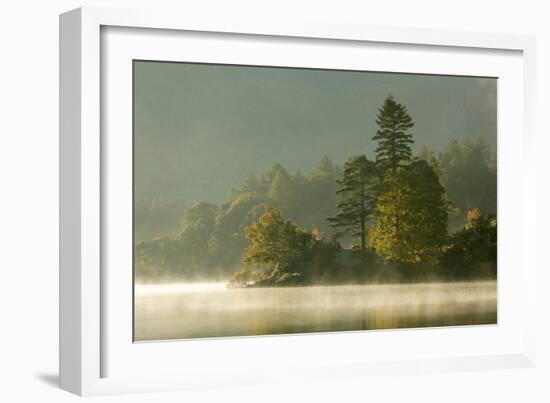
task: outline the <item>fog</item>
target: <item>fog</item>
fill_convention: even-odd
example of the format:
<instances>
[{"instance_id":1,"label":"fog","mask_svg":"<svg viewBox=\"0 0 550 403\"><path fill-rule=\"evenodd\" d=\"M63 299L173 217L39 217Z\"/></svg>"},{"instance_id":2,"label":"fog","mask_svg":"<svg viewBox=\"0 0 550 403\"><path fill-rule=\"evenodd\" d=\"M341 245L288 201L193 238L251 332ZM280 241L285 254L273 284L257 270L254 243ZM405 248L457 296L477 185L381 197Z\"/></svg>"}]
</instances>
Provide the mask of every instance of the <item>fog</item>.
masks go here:
<instances>
[{"instance_id":1,"label":"fog","mask_svg":"<svg viewBox=\"0 0 550 403\"><path fill-rule=\"evenodd\" d=\"M371 139L376 132L376 113L386 97L391 94L406 105L415 122L414 130L415 148L425 146L441 151L450 139L462 140L480 137L494 150L496 146L496 109L497 79L487 78L342 71L171 63L135 62L135 98L134 96L135 195L137 199L163 196L167 199L180 198L190 201L207 200L215 203L224 202L232 189L250 173L266 170L277 160L291 172L297 169L305 171L316 165L322 155L328 154L336 164L341 164L351 155L363 153L369 158L374 158L375 143Z\"/></svg>"},{"instance_id":2,"label":"fog","mask_svg":"<svg viewBox=\"0 0 550 403\"><path fill-rule=\"evenodd\" d=\"M215 283L135 285L135 341L171 339L196 338L337 331L485 324L494 324L497 320L497 296L496 281L481 281L477 282L409 284L324 286L227 289L224 283Z\"/></svg>"}]
</instances>

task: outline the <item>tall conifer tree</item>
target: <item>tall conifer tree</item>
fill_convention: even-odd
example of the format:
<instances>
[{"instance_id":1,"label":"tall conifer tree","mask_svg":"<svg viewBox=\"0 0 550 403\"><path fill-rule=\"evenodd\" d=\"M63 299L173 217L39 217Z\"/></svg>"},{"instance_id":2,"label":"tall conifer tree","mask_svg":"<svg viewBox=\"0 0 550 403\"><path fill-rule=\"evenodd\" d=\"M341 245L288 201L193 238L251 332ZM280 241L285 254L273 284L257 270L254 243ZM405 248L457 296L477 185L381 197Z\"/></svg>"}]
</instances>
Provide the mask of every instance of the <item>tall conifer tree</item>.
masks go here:
<instances>
[{"instance_id":1,"label":"tall conifer tree","mask_svg":"<svg viewBox=\"0 0 550 403\"><path fill-rule=\"evenodd\" d=\"M367 232L366 224L369 218L373 215L375 201L373 189L374 181L376 178L376 168L375 163L369 160L364 156L357 156L349 158L344 165L341 179L337 181L339 186L336 193L340 195L341 201L337 204L338 213L333 217L327 218L332 227L341 229L341 233L346 233L354 237L359 237L361 250L365 250L366 246Z\"/></svg>"},{"instance_id":2,"label":"tall conifer tree","mask_svg":"<svg viewBox=\"0 0 550 403\"><path fill-rule=\"evenodd\" d=\"M414 123L409 115L405 106L396 102L392 96L389 96L379 110L376 121L379 128L373 139L379 143L376 149L376 162L383 173L389 171L394 174L400 166L408 165L411 161L412 155L411 145L414 142L409 131L414 125Z\"/></svg>"}]
</instances>

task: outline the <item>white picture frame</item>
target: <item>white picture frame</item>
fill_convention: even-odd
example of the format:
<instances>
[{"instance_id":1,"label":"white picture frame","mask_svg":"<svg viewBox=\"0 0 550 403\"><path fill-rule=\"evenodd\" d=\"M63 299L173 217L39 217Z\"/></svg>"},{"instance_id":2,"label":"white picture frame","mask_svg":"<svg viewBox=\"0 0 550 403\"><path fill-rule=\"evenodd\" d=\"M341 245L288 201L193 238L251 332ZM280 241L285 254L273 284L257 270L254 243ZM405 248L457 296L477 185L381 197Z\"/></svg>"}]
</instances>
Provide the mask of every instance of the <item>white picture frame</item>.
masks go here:
<instances>
[{"instance_id":1,"label":"white picture frame","mask_svg":"<svg viewBox=\"0 0 550 403\"><path fill-rule=\"evenodd\" d=\"M105 394L279 382L292 382L297 379L329 380L383 373L389 375L535 366L535 318L523 312L535 312L536 268L533 237L536 232L534 175L535 169L534 99L535 83L534 38L529 36L355 26L309 21L252 21L244 20L218 21L149 11L81 8L60 16L60 386L79 395ZM121 67L133 54L128 49L140 53L139 47L155 46L154 57L174 59L167 50L179 38L178 33L192 32L195 38L217 32L216 41L227 42L236 35L259 41L299 41L302 47L313 41L324 41L335 50L347 44L363 45L398 46L397 52L413 47L420 52L447 52L450 56L446 63L432 67L430 73L452 74L459 71L447 66L464 52L472 54L468 67L491 76L491 63L499 64L498 54L514 54L510 61L510 89L520 100L503 100L498 109L512 113L519 104L522 112L513 121L499 121L499 193L503 177L521 186L522 191L509 194L503 213L519 208L518 216L504 227L510 237L512 232L523 240L515 250L500 247L503 230L499 224L499 277L501 264L517 263L521 268L503 284L499 284L499 313L509 314L511 325L478 329L430 330L425 332L354 332L341 334L246 338L214 341L188 341L135 348L125 335L127 330L115 328L110 317L126 326L131 317L124 318L128 302L125 277L112 278L107 270L109 256L105 228L128 226L123 221L115 223L106 212L113 208L110 183L115 172L106 150L124 149L129 143L113 144L108 113L103 109L107 101L124 111L125 103L111 93L124 95L125 87L101 78L119 68L105 63L104 57L120 58ZM313 360L315 349L323 346L332 352L338 343L353 346L363 342L386 339L432 346L409 356L398 350L392 357L370 359L344 351ZM225 361L239 356L223 356L229 345L243 357L255 357L272 351L261 371L253 358L225 367L208 350L222 356ZM514 172L506 169L507 150L520 150L524 164ZM522 132L522 136L500 136L502 122ZM139 354L139 361L146 360L149 371L134 373L130 368ZM148 29L143 35L156 34L136 44L126 37L138 34L137 29ZM307 352L291 360L280 359L288 348ZM498 58L484 66L475 66L477 59L488 53ZM451 351L446 345L458 339L464 340L464 348ZM507 309L506 301L520 296L523 304ZM120 304L109 297L113 290L123 292ZM114 39L107 40L101 34L116 26ZM486 338L474 349L467 342L477 337ZM191 358L169 363L168 358L178 354ZM310 62L303 58L297 65L321 63L312 56ZM404 69L427 72L420 63ZM154 372L159 363L165 363L169 370ZM491 338L507 341L489 348ZM436 350L432 347L437 339L445 340ZM127 194L116 195L117 200L127 200ZM274 61L266 57L262 62L269 65ZM118 362L131 363L111 368Z\"/></svg>"}]
</instances>

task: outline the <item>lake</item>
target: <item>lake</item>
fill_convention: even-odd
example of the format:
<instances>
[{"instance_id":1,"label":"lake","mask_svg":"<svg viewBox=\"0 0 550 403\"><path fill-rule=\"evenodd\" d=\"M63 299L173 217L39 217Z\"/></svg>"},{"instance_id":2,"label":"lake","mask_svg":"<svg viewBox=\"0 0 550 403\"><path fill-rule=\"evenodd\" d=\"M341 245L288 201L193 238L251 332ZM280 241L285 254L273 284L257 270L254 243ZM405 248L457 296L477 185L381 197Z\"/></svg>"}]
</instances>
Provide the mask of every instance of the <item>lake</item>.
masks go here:
<instances>
[{"instance_id":1,"label":"lake","mask_svg":"<svg viewBox=\"0 0 550 403\"><path fill-rule=\"evenodd\" d=\"M410 284L314 286L304 287L227 289L223 283L135 285L135 341L237 336L338 331L486 324L495 324L497 320L497 293L496 280L478 282Z\"/></svg>"}]
</instances>

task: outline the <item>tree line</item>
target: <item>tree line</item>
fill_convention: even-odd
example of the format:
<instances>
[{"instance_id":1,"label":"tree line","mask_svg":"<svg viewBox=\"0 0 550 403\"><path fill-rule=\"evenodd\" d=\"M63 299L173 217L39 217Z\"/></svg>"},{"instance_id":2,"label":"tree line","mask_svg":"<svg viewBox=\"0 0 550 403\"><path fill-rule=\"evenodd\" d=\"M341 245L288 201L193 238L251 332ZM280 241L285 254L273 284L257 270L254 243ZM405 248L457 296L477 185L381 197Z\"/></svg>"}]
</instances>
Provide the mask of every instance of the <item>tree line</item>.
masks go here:
<instances>
[{"instance_id":1,"label":"tree line","mask_svg":"<svg viewBox=\"0 0 550 403\"><path fill-rule=\"evenodd\" d=\"M431 278L464 278L496 275L496 157L482 140L452 141L439 154L425 146L414 156L412 130L414 123L405 106L388 97L378 112L376 121L378 129L372 139L377 143L374 160L369 160L366 155L351 156L340 168L326 156L308 174L297 171L291 174L279 162L263 174L249 176L238 189L234 190L229 201L219 206L204 201L195 203L185 210L178 235L160 237L136 243L136 271L141 280L174 279L222 279L232 275L232 285L239 286L250 284L262 285L388 280L405 281Z\"/></svg>"}]
</instances>

